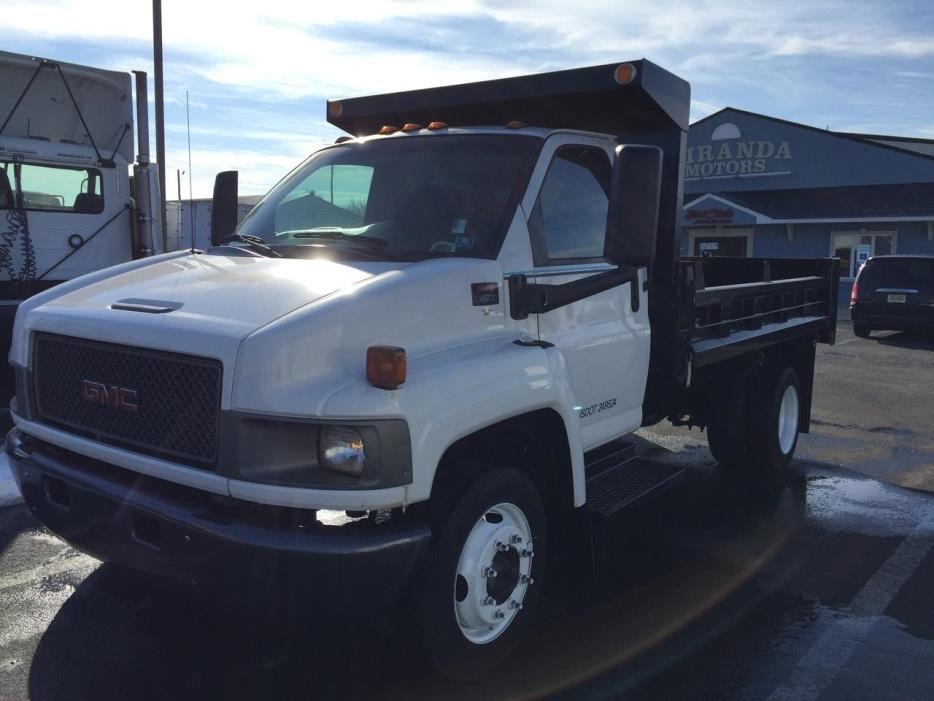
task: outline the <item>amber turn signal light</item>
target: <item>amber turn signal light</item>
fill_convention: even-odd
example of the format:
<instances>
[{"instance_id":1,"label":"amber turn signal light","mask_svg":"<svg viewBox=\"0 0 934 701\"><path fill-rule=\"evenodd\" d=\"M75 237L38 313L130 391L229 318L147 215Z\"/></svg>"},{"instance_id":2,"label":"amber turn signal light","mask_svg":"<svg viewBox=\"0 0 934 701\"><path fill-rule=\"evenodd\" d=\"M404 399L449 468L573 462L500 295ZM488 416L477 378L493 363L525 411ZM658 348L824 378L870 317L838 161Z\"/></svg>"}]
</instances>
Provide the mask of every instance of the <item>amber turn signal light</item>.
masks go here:
<instances>
[{"instance_id":1,"label":"amber turn signal light","mask_svg":"<svg viewBox=\"0 0 934 701\"><path fill-rule=\"evenodd\" d=\"M367 349L366 360L366 371L367 381L377 388L390 390L395 389L406 381L406 352L404 348L389 346L372 346Z\"/></svg>"},{"instance_id":2,"label":"amber turn signal light","mask_svg":"<svg viewBox=\"0 0 934 701\"><path fill-rule=\"evenodd\" d=\"M448 127L448 123L441 121L431 121L428 126L427 129L431 130L435 130L444 129Z\"/></svg>"},{"instance_id":3,"label":"amber turn signal light","mask_svg":"<svg viewBox=\"0 0 934 701\"><path fill-rule=\"evenodd\" d=\"M415 123L405 123L400 131L407 133L420 130L423 128L422 125Z\"/></svg>"},{"instance_id":4,"label":"amber turn signal light","mask_svg":"<svg viewBox=\"0 0 934 701\"><path fill-rule=\"evenodd\" d=\"M377 134L382 135L389 135L399 131L399 128L391 125L383 125Z\"/></svg>"},{"instance_id":5,"label":"amber turn signal light","mask_svg":"<svg viewBox=\"0 0 934 701\"><path fill-rule=\"evenodd\" d=\"M614 78L617 83L621 85L626 85L630 83L635 79L637 72L635 66L631 62L618 65L614 72Z\"/></svg>"}]
</instances>

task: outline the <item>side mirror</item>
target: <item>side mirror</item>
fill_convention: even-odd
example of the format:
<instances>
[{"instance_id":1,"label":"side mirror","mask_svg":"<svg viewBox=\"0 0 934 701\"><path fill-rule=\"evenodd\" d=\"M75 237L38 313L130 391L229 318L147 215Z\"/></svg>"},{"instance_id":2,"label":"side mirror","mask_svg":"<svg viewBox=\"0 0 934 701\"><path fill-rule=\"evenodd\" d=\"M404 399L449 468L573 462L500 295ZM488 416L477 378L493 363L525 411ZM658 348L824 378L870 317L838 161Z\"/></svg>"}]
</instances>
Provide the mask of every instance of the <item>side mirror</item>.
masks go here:
<instances>
[{"instance_id":1,"label":"side mirror","mask_svg":"<svg viewBox=\"0 0 934 701\"><path fill-rule=\"evenodd\" d=\"M616 150L616 156L612 171L611 186L604 251L605 257L618 266L650 267L654 259L659 213L662 166L662 151L659 147L640 145L619 145Z\"/></svg>"},{"instance_id":2,"label":"side mirror","mask_svg":"<svg viewBox=\"0 0 934 701\"><path fill-rule=\"evenodd\" d=\"M215 246L219 245L235 231L237 225L239 209L238 200L238 171L224 171L216 175L213 194L211 220L211 244Z\"/></svg>"}]
</instances>

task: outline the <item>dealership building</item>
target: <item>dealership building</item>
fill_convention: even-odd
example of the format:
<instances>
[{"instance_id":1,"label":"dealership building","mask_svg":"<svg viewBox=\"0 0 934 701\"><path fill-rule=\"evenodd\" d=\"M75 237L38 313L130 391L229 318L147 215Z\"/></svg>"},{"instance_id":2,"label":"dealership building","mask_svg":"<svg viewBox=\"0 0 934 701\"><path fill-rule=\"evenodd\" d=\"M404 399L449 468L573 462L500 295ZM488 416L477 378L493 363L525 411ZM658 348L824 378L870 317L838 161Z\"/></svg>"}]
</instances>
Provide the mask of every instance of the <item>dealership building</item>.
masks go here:
<instances>
[{"instance_id":1,"label":"dealership building","mask_svg":"<svg viewBox=\"0 0 934 701\"><path fill-rule=\"evenodd\" d=\"M808 257L838 256L841 260L841 300L847 296L852 279L862 261L875 254L934 254L934 140L829 131L728 107L691 125L685 162L682 254L689 255Z\"/></svg>"}]
</instances>

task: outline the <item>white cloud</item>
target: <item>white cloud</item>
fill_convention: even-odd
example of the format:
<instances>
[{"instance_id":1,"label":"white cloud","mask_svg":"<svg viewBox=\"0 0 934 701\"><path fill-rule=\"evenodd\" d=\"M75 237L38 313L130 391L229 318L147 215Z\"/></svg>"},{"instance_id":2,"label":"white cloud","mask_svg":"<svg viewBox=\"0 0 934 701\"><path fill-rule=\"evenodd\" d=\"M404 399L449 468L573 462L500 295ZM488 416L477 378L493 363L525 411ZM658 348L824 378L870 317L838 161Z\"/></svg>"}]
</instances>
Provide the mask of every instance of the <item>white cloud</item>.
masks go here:
<instances>
[{"instance_id":1,"label":"white cloud","mask_svg":"<svg viewBox=\"0 0 934 701\"><path fill-rule=\"evenodd\" d=\"M163 14L167 103L174 111L167 128L169 174L188 163L183 129L177 118L187 88L192 88L192 132L196 195L209 195L213 170L240 166L243 191L262 191L332 131L323 121L323 99L438 85L646 56L688 78L693 84L692 118L700 118L728 104L764 112L766 108L743 101L755 95L785 111L782 116L809 120L792 112L810 100L853 100L836 106L843 111L862 98L837 87L839 75L818 76L807 64L850 58L872 62L899 60L901 75L923 74L934 57L934 32L907 7L896 3L796 0L770 4L755 0L678 2L674 0L628 0L624 4L597 0L468 0L446 3L435 0L361 0L355 3L238 2L163 0ZM150 70L151 8L148 0L95 0L90 7L85 0L3 0L0 29L5 37L25 37L72 47L78 41L107 48L106 57L95 62L105 68ZM930 118L914 131L932 128Z\"/></svg>"}]
</instances>

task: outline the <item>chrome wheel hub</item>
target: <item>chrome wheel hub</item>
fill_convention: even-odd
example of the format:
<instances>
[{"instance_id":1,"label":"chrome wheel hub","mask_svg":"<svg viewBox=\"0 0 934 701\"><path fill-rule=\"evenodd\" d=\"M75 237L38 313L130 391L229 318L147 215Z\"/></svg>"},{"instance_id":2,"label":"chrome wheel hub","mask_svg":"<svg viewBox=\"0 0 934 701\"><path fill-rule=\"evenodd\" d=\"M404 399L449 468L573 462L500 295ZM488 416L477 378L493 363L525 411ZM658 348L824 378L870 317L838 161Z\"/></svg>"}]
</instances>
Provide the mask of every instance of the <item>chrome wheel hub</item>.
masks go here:
<instances>
[{"instance_id":1,"label":"chrome wheel hub","mask_svg":"<svg viewBox=\"0 0 934 701\"><path fill-rule=\"evenodd\" d=\"M530 527L521 509L511 503L501 503L489 508L473 527L467 537L459 559L454 589L454 605L457 622L464 636L474 644L483 644L493 641L505 631L521 610L527 592L533 581L531 574L534 554Z\"/></svg>"}]
</instances>

